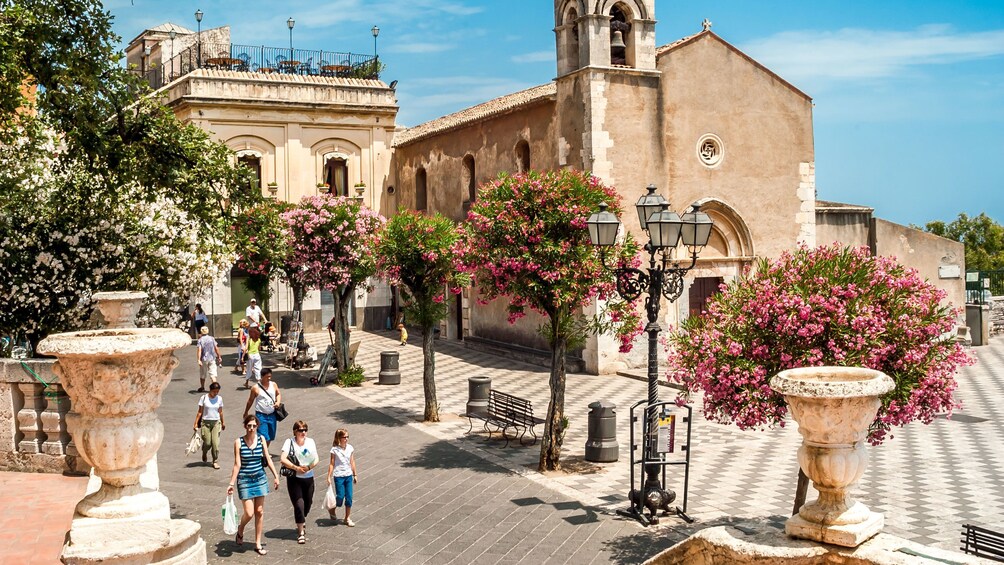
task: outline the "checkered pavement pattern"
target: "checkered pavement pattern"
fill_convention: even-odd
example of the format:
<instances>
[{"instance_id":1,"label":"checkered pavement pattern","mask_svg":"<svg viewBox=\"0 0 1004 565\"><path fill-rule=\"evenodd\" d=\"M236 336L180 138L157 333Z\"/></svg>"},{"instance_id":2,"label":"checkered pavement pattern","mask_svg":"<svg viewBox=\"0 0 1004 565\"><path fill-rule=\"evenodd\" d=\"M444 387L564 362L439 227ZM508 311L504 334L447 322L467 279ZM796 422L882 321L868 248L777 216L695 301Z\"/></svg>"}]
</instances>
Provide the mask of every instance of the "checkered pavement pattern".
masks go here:
<instances>
[{"instance_id":1,"label":"checkered pavement pattern","mask_svg":"<svg viewBox=\"0 0 1004 565\"><path fill-rule=\"evenodd\" d=\"M463 347L460 342L436 341L436 385L443 423L420 424L424 407L421 347L416 344L401 347L390 333L363 333L357 360L370 380L364 387L337 390L343 395L587 505L607 513L626 507L630 487L629 406L646 397L646 383L622 376L574 374L567 375L565 413L569 421L562 457L576 472L541 475L536 470L540 447L487 439L476 420L471 434L467 419L456 416L465 412L469 376L490 376L493 388L531 400L535 415L545 416L549 397L547 369ZM877 447L869 447L870 466L852 493L871 509L885 514L886 532L926 545L957 550L960 528L965 522L1004 530L1004 407L1004 339L975 349L979 362L960 371L958 394L963 406L951 419L940 418L928 426L917 423L893 431L894 438ZM699 398L694 407L687 513L703 524L729 516L755 518L781 528L792 511L798 469L795 453L801 441L794 421L774 430L748 431L707 421L701 413ZM616 403L620 460L613 463L583 463L587 426L588 404L597 400ZM400 355L401 385L376 386L381 351L397 351ZM683 466L668 467L668 486L679 493L674 505L682 505ZM325 333L306 336L311 344L322 349L329 343ZM685 428L678 419L676 445L685 443ZM674 399L677 391L661 386L660 399ZM812 501L817 493L810 487L807 499ZM679 450L670 457L683 458Z\"/></svg>"}]
</instances>

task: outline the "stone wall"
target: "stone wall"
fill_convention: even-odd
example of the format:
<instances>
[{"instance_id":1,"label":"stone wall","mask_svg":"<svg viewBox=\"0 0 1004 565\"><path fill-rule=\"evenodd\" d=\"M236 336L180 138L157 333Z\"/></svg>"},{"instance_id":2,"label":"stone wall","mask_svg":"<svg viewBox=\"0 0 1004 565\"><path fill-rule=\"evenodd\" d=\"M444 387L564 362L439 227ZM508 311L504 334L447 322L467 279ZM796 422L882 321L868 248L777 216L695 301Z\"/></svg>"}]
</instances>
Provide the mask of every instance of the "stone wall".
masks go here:
<instances>
[{"instance_id":1,"label":"stone wall","mask_svg":"<svg viewBox=\"0 0 1004 565\"><path fill-rule=\"evenodd\" d=\"M11 359L0 359L0 471L86 474L89 469L79 456L67 430L66 415L70 409L70 401L53 370L54 360L26 360L23 366L20 361ZM37 380L25 367L37 374Z\"/></svg>"}]
</instances>

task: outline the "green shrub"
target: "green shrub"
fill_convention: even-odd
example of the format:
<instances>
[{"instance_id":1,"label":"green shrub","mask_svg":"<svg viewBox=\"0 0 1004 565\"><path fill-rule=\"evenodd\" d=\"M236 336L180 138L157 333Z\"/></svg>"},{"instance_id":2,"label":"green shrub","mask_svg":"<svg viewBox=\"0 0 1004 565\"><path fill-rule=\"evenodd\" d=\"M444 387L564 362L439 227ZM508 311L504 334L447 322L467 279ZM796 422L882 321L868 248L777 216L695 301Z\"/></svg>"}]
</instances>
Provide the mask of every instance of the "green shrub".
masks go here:
<instances>
[{"instance_id":1,"label":"green shrub","mask_svg":"<svg viewBox=\"0 0 1004 565\"><path fill-rule=\"evenodd\" d=\"M347 387L354 387L361 386L365 380L364 369L357 365L353 364L340 374L337 380L338 386Z\"/></svg>"}]
</instances>

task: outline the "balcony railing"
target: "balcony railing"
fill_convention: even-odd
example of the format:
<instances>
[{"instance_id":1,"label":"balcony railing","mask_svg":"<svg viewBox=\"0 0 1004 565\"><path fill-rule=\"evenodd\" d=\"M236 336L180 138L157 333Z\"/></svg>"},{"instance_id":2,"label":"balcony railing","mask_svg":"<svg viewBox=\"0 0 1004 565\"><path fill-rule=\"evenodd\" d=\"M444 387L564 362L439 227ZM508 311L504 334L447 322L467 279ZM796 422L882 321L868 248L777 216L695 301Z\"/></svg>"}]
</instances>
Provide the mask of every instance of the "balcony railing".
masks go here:
<instances>
[{"instance_id":1,"label":"balcony railing","mask_svg":"<svg viewBox=\"0 0 1004 565\"><path fill-rule=\"evenodd\" d=\"M377 57L369 55L313 50L241 45L229 43L207 43L203 42L178 53L162 66L150 69L142 74L152 88L156 89L198 68L205 68L249 72L277 73L322 76L378 79L382 66Z\"/></svg>"}]
</instances>

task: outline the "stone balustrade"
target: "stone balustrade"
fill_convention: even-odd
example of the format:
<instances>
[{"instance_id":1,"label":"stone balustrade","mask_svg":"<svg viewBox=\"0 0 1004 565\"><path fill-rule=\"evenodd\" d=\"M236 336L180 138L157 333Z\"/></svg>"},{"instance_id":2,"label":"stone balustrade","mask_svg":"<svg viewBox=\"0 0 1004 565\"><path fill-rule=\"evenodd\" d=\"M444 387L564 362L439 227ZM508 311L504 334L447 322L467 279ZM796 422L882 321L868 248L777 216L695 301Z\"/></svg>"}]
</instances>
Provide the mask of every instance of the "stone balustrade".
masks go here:
<instances>
[{"instance_id":1,"label":"stone balustrade","mask_svg":"<svg viewBox=\"0 0 1004 565\"><path fill-rule=\"evenodd\" d=\"M0 359L0 471L86 474L89 470L79 455L67 429L67 414L71 408L70 400L52 369L55 360L30 359L23 362L13 359ZM46 385L30 374L25 365L33 371Z\"/></svg>"}]
</instances>

